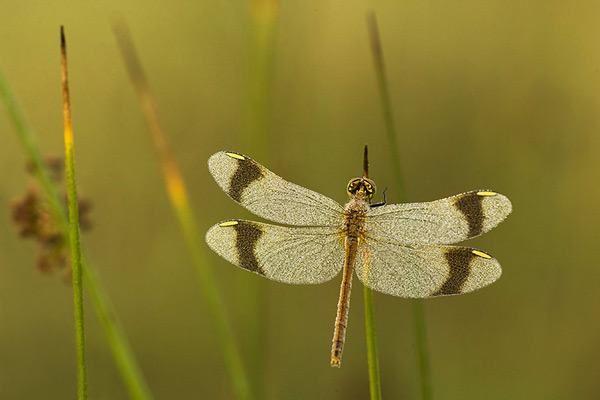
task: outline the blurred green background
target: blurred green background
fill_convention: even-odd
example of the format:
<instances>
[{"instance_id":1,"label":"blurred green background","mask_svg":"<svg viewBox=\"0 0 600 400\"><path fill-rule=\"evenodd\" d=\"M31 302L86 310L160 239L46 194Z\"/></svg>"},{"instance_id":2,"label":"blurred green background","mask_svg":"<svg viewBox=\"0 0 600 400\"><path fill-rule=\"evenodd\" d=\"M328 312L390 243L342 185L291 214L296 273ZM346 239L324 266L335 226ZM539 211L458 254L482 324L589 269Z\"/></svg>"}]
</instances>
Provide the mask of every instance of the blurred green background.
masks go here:
<instances>
[{"instance_id":1,"label":"blurred green background","mask_svg":"<svg viewBox=\"0 0 600 400\"><path fill-rule=\"evenodd\" d=\"M220 190L207 172L206 159L218 150L233 150L247 154L289 180L344 203L346 181L361 173L363 144L370 144L371 176L392 203L397 201L364 16L372 6L378 17L409 201L429 201L473 189L495 189L513 201L514 213L494 231L467 243L495 255L503 265L504 276L490 287L468 295L425 301L434 395L437 399L596 399L600 390L599 208L600 184L600 55L599 4L583 1L349 2L314 0L279 4L270 60L271 109L265 126L269 131L268 145L248 139L256 101L248 93L257 78L252 66L258 49L251 33L256 30L247 1L3 2L0 18L0 66L24 107L45 154L63 156L59 47L59 25L64 24L67 33L78 192L92 200L94 229L83 237L86 252L99 272L156 399L230 399L232 390L181 234L169 204L148 131L110 26L116 18L126 21L136 43L176 157L186 180L201 231L220 220L250 216ZM355 282L342 369L328 366L340 278L319 286L293 286L268 281L238 269L210 252L209 257L226 304L239 347L259 399L367 399L368 387L361 283ZM25 158L5 113L0 113L0 335L0 399L69 399L77 397L72 292L60 273L47 277L35 270L35 244L19 239L10 217L9 206L32 182L24 171ZM384 398L419 398L409 301L375 293L377 332ZM91 400L128 398L96 318L87 306L88 373Z\"/></svg>"}]
</instances>

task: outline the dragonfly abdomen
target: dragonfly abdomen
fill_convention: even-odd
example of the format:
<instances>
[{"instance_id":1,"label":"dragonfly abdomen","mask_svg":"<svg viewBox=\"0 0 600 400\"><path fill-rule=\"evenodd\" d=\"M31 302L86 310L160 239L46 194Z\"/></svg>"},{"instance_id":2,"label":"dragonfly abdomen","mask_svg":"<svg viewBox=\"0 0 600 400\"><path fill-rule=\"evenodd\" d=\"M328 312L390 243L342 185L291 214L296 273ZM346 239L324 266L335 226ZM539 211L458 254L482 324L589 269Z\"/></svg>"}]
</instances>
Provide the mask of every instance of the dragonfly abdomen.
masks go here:
<instances>
[{"instance_id":1,"label":"dragonfly abdomen","mask_svg":"<svg viewBox=\"0 0 600 400\"><path fill-rule=\"evenodd\" d=\"M336 318L332 349L331 365L339 367L341 362L341 357L343 349L347 324L350 301L350 296L352 284L352 277L354 269L354 265L359 243L363 243L365 236L365 225L366 213L369 209L369 205L368 201L355 195L346 206L344 213L344 222L341 234L345 244L345 253L342 280Z\"/></svg>"},{"instance_id":2,"label":"dragonfly abdomen","mask_svg":"<svg viewBox=\"0 0 600 400\"><path fill-rule=\"evenodd\" d=\"M345 241L345 253L346 253L343 270L343 274L337 311L334 331L331 360L331 365L336 367L340 366L346 332L350 300L350 296L352 285L352 279L354 268L354 263L356 256L358 244L357 240L353 238L347 237Z\"/></svg>"}]
</instances>

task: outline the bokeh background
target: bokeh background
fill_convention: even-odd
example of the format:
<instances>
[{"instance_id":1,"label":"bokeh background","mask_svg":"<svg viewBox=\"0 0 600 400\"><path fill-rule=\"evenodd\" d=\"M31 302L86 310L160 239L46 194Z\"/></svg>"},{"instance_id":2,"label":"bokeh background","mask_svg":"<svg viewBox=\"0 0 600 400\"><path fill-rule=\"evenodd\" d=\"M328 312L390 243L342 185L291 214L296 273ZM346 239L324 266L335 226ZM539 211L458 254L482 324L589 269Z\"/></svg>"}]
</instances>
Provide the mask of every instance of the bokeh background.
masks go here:
<instances>
[{"instance_id":1,"label":"bokeh background","mask_svg":"<svg viewBox=\"0 0 600 400\"><path fill-rule=\"evenodd\" d=\"M288 179L344 203L346 181L361 173L363 144L370 144L371 175L392 203L397 199L365 20L366 10L375 9L378 19L409 201L428 201L469 190L490 188L508 195L515 212L495 230L468 243L496 255L503 267L503 277L490 287L468 295L425 301L435 399L596 399L600 390L599 208L600 188L600 5L584 1L451 1L353 2L312 0L281 3L277 8L253 14L251 4L243 1L3 2L0 18L0 66L19 99L46 155L63 155L59 47L59 25L66 25L79 193L93 201L94 229L83 237L86 252L99 272L156 399L230 399L233 393L184 242L168 201L152 143L111 29L114 20L125 20L136 42L176 158L185 177L201 231L220 220L250 216L218 189L206 169L206 159L219 149L246 153ZM259 399L367 399L368 387L361 283L355 281L345 352L341 370L328 366L340 278L319 286L294 286L271 282L238 269L211 253L207 256L215 273L242 356ZM0 399L71 399L77 397L72 294L61 273L45 276L35 268L36 245L20 239L10 219L10 206L33 182L23 170L26 160L4 111L0 115L0 357ZM419 398L409 301L375 293L377 332L384 398ZM90 399L127 398L96 316L86 307ZM275 25L272 43L262 48L258 39L271 14ZM267 131L267 140L252 140L255 131ZM251 84L265 82L257 92ZM269 109L261 102L270 95ZM267 67L255 69L263 58Z\"/></svg>"}]
</instances>

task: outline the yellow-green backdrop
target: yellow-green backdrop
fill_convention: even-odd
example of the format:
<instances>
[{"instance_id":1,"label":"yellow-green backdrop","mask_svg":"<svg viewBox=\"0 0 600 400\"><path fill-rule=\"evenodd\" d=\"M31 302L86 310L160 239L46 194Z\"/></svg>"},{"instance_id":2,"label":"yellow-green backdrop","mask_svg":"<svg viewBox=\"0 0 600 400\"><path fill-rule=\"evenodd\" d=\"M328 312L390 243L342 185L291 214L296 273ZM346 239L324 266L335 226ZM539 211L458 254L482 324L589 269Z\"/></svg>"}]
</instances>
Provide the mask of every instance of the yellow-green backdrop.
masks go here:
<instances>
[{"instance_id":1,"label":"yellow-green backdrop","mask_svg":"<svg viewBox=\"0 0 600 400\"><path fill-rule=\"evenodd\" d=\"M468 244L490 252L503 264L503 277L490 287L468 295L425 301L435 399L590 399L598 396L600 360L600 253L598 243L600 183L600 5L584 1L399 1L353 2L312 0L279 3L272 47L267 52L271 105L267 119L268 145L248 139L255 45L250 4L242 1L103 1L4 1L0 15L0 67L19 98L46 155L63 155L58 26L64 25L67 33L78 192L92 201L94 229L83 237L84 248L99 272L156 399L228 399L234 396L181 234L170 207L147 128L121 58L112 29L115 20L126 21L136 43L176 157L185 177L201 231L220 220L250 216L219 189L206 170L207 157L218 150L232 150L247 154L289 180L344 202L346 181L361 173L363 144L370 144L371 176L387 194L388 202L397 202L365 20L366 10L374 9L378 18L409 201L428 201L473 189L495 189L511 198L515 211L501 226ZM331 369L328 361L340 279L318 286L294 286L270 282L234 267L210 252L209 259L225 301L240 351L260 399L367 399L368 389L361 284L356 280L342 369ZM32 183L24 171L25 158L4 111L0 117L0 399L72 399L77 397L72 295L60 274L44 276L34 268L36 245L19 239L10 219L10 203ZM409 301L375 293L377 332L384 399L419 398ZM128 398L94 314L86 307L90 399Z\"/></svg>"}]
</instances>

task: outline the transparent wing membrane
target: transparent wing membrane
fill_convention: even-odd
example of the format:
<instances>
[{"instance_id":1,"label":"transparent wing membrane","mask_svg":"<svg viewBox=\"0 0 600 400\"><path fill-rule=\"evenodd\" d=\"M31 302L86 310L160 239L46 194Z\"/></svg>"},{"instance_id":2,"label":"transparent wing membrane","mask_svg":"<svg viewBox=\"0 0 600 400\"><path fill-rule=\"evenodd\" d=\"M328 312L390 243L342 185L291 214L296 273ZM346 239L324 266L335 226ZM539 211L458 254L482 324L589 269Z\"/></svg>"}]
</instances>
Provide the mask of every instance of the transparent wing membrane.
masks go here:
<instances>
[{"instance_id":1,"label":"transparent wing membrane","mask_svg":"<svg viewBox=\"0 0 600 400\"><path fill-rule=\"evenodd\" d=\"M431 202L396 204L372 208L367 215L366 228L367 234L382 237L387 236L408 244L450 244L462 241L483 234L496 226L508 216L512 210L512 205L506 196L490 191L473 191Z\"/></svg>"},{"instance_id":2,"label":"transparent wing membrane","mask_svg":"<svg viewBox=\"0 0 600 400\"><path fill-rule=\"evenodd\" d=\"M238 266L273 280L294 284L317 284L330 280L338 274L342 268L344 257L344 248L342 243L338 238L338 233L336 229L324 227L285 227L249 221L233 220L217 224L210 228L206 235L206 240L211 249L230 262Z\"/></svg>"},{"instance_id":3,"label":"transparent wing membrane","mask_svg":"<svg viewBox=\"0 0 600 400\"><path fill-rule=\"evenodd\" d=\"M485 253L471 248L455 246L433 246L407 245L388 238L376 240L369 245L362 246L358 251L355 269L359 279L368 287L382 293L408 298L425 298L466 293L482 288L496 281L501 276L501 267L497 260Z\"/></svg>"},{"instance_id":4,"label":"transparent wing membrane","mask_svg":"<svg viewBox=\"0 0 600 400\"><path fill-rule=\"evenodd\" d=\"M290 225L319 226L340 226L342 222L343 207L333 200L323 195L287 181L272 172L248 157L233 152L220 152L211 156L208 162L209 170L217 183L230 197L256 215L275 222Z\"/></svg>"}]
</instances>

